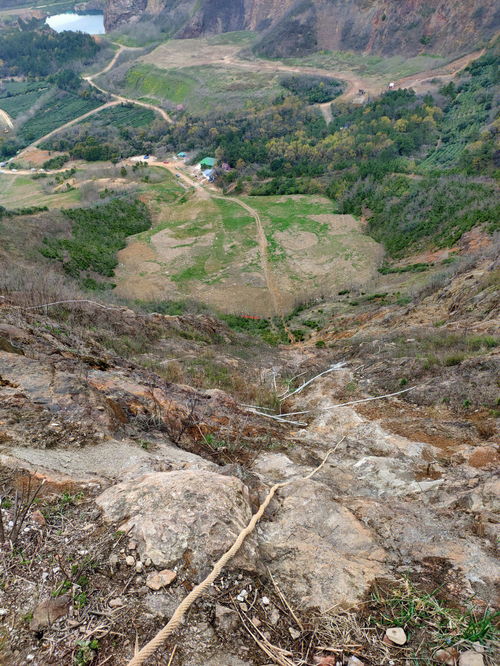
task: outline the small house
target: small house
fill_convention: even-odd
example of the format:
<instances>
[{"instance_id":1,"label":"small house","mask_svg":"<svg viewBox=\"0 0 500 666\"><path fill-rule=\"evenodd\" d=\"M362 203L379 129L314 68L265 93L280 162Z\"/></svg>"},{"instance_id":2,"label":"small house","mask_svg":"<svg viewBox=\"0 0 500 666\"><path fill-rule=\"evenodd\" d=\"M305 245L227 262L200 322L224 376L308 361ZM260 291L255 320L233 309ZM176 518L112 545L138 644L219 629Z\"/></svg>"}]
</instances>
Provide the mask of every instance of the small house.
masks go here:
<instances>
[{"instance_id":1,"label":"small house","mask_svg":"<svg viewBox=\"0 0 500 666\"><path fill-rule=\"evenodd\" d=\"M200 163L201 169L213 169L218 161L215 158L211 157L205 157Z\"/></svg>"},{"instance_id":2,"label":"small house","mask_svg":"<svg viewBox=\"0 0 500 666\"><path fill-rule=\"evenodd\" d=\"M213 182L215 178L215 169L209 169L203 171L203 175L209 182Z\"/></svg>"},{"instance_id":3,"label":"small house","mask_svg":"<svg viewBox=\"0 0 500 666\"><path fill-rule=\"evenodd\" d=\"M186 153L182 151L178 153L177 156L178 157L182 159L185 159L187 157L187 153Z\"/></svg>"}]
</instances>

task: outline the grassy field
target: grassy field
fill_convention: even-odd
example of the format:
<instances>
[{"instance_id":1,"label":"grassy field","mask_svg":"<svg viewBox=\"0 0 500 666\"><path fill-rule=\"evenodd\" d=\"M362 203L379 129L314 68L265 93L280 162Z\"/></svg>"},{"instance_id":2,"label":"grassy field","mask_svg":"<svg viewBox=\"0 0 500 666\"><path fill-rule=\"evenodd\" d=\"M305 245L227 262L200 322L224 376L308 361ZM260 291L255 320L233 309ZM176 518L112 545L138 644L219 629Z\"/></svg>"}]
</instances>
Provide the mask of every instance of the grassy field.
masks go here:
<instances>
[{"instance_id":1,"label":"grassy field","mask_svg":"<svg viewBox=\"0 0 500 666\"><path fill-rule=\"evenodd\" d=\"M273 310L263 271L256 224L253 216L235 201L215 199L189 190L171 191L177 184L168 181L143 190L153 214L153 228L130 240L127 248L121 252L116 276L119 294L141 300L154 298L162 300L192 298L228 313L268 316ZM245 197L241 199L258 212L264 225L273 275L285 310L291 310L298 300L306 299L320 292L368 278L375 273L381 254L380 247L362 233L360 224L351 217L334 215L332 203L319 196L283 196L279 197ZM170 188L165 197L164 187Z\"/></svg>"},{"instance_id":2,"label":"grassy field","mask_svg":"<svg viewBox=\"0 0 500 666\"><path fill-rule=\"evenodd\" d=\"M310 55L298 58L289 58L281 60L284 64L336 70L348 70L364 76L376 77L388 82L393 79L397 79L442 66L451 60L439 56L429 55L420 55L409 59L402 56L393 56L389 57L359 54L345 51L322 51Z\"/></svg>"},{"instance_id":3,"label":"grassy field","mask_svg":"<svg viewBox=\"0 0 500 666\"><path fill-rule=\"evenodd\" d=\"M262 220L268 243L269 253L271 261L284 283L288 282L298 285L307 285L306 289L320 288L324 285L348 279L357 282L356 274L367 276L379 251L375 244L364 235L360 224L350 215L339 215L334 212L334 204L326 198L316 196L292 195L285 196L247 197L243 199L258 212Z\"/></svg>"},{"instance_id":4,"label":"grassy field","mask_svg":"<svg viewBox=\"0 0 500 666\"><path fill-rule=\"evenodd\" d=\"M167 71L161 70L153 65L141 64L133 66L127 73L124 83L127 90L131 95L142 98L147 95L149 99L166 100L176 104L183 103L196 85L196 80L189 77L179 71Z\"/></svg>"},{"instance_id":5,"label":"grassy field","mask_svg":"<svg viewBox=\"0 0 500 666\"><path fill-rule=\"evenodd\" d=\"M154 99L158 102L176 104L183 104L192 112L200 115L218 110L231 110L245 107L246 103L259 101L269 104L283 89L279 83L280 78L279 74L252 72L229 66L202 65L169 70L162 69L150 64L136 64L128 71L124 81L124 86L128 95L144 100Z\"/></svg>"},{"instance_id":6,"label":"grassy field","mask_svg":"<svg viewBox=\"0 0 500 666\"><path fill-rule=\"evenodd\" d=\"M0 174L0 205L10 209L15 209L34 206L42 207L46 206L50 208L59 208L74 205L79 201L80 196L79 191L75 189L67 190L64 185L60 190L54 192L54 186L47 187L51 179L43 179L33 180L31 176L21 175L6 175Z\"/></svg>"}]
</instances>

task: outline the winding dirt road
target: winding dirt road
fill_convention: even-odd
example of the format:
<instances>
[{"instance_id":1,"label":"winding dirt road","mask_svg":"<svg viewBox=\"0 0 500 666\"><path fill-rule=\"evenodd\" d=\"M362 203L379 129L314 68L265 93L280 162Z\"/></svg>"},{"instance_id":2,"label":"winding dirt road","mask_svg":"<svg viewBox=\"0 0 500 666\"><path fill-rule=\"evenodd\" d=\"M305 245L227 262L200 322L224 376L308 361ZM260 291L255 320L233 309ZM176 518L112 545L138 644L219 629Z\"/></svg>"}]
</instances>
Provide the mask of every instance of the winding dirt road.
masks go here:
<instances>
[{"instance_id":1,"label":"winding dirt road","mask_svg":"<svg viewBox=\"0 0 500 666\"><path fill-rule=\"evenodd\" d=\"M337 98L334 102L351 101L358 95L358 90L362 88L371 94L379 94L387 87L382 83L376 83L371 79L364 78L345 70L334 71L310 67L290 66L263 60L249 61L240 60L232 56L226 56L220 62L224 64L254 71L266 71L295 73L319 75L342 80L347 84L347 89ZM166 111L158 106L112 93L99 86L94 80L101 75L110 71L116 64L121 54L125 51L142 50L138 48L118 45L118 50L105 68L96 74L83 77L86 82L100 92L113 100L64 124L27 146L17 157L21 157L27 150L37 146L57 133L107 108L120 104L132 104L152 110L158 114L168 123L173 123L172 119ZM422 88L435 77L450 79L474 60L484 54L484 49L461 57L439 68L403 78L394 83L396 88L405 87ZM321 111L328 125L332 121L331 102L317 105Z\"/></svg>"},{"instance_id":2,"label":"winding dirt road","mask_svg":"<svg viewBox=\"0 0 500 666\"><path fill-rule=\"evenodd\" d=\"M109 71L113 68L121 54L126 50L141 50L134 47L119 46L118 50L105 68L96 74L89 76L84 76L83 79L90 85L113 100L106 103L62 125L43 136L24 148L14 159L22 158L25 153L29 150L36 147L51 137L63 130L68 128L105 109L122 104L131 104L152 110L157 113L168 123L173 122L170 116L160 107L133 99L113 94L97 85L93 79Z\"/></svg>"},{"instance_id":3,"label":"winding dirt road","mask_svg":"<svg viewBox=\"0 0 500 666\"><path fill-rule=\"evenodd\" d=\"M359 96L359 90L364 89L368 95L378 95L387 90L387 84L377 80L373 77L365 77L348 70L332 70L314 67L290 66L279 63L262 60L244 61L232 56L226 56L220 63L257 72L266 71L275 73L282 72L300 74L308 74L342 80L346 85L344 92L333 101L315 105L320 109L328 125L332 120L331 104L341 102L351 102ZM413 88L418 92L424 92L427 84L434 78L449 80L471 63L485 53L485 48L461 57L435 69L425 71L395 80L395 88Z\"/></svg>"}]
</instances>

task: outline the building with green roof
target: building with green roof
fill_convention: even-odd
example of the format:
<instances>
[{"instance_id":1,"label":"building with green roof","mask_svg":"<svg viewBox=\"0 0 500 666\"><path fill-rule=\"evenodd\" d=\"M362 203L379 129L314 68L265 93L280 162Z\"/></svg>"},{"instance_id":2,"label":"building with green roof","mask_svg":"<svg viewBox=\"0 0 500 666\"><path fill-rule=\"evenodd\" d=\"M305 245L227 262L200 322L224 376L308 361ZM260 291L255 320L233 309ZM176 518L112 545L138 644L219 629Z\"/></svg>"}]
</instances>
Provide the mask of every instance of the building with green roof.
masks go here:
<instances>
[{"instance_id":1,"label":"building with green roof","mask_svg":"<svg viewBox=\"0 0 500 666\"><path fill-rule=\"evenodd\" d=\"M205 168L209 169L214 168L217 162L216 158L210 157L205 157L200 163L201 169Z\"/></svg>"}]
</instances>

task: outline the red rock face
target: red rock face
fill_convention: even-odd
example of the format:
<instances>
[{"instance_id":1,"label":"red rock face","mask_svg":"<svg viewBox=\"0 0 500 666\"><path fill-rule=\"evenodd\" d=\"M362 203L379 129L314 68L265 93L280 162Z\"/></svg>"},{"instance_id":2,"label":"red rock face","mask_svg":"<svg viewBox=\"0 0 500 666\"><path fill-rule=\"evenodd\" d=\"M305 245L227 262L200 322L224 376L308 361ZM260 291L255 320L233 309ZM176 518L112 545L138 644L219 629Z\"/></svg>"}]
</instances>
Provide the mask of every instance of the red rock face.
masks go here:
<instances>
[{"instance_id":1,"label":"red rock face","mask_svg":"<svg viewBox=\"0 0 500 666\"><path fill-rule=\"evenodd\" d=\"M400 54L409 56L424 52L445 55L471 51L483 40L494 35L500 24L500 12L493 3L482 0L463 0L458 3L451 3L447 0L205 0L200 3L195 0L107 0L105 22L108 30L147 17L159 19L168 31L180 37L191 37L244 29L255 30L263 33L260 49L264 54L280 56L305 53L319 49L350 50L381 54Z\"/></svg>"}]
</instances>

